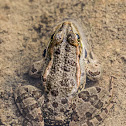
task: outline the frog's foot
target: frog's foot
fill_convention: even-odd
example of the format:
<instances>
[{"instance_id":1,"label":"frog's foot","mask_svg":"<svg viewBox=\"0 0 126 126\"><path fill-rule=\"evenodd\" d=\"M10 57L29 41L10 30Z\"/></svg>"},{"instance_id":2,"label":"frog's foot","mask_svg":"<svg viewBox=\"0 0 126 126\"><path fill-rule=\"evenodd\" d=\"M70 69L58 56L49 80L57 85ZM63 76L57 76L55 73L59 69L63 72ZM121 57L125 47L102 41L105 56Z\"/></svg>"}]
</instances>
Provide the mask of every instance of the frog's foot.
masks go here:
<instances>
[{"instance_id":1,"label":"frog's foot","mask_svg":"<svg viewBox=\"0 0 126 126\"><path fill-rule=\"evenodd\" d=\"M28 85L26 86L21 86L17 88L14 94L15 102L20 112L25 119L28 120L29 123L34 126L44 126L43 114L42 113L41 107L44 102L44 99L42 95L40 90L32 86Z\"/></svg>"},{"instance_id":2,"label":"frog's foot","mask_svg":"<svg viewBox=\"0 0 126 126\"><path fill-rule=\"evenodd\" d=\"M70 126L97 126L104 120L111 108L112 108L113 104L111 100L112 100L112 92L113 86L111 86L109 92L105 91L103 88L97 87L91 87L79 93L76 99L76 101L73 101L73 114L71 115L71 119Z\"/></svg>"},{"instance_id":3,"label":"frog's foot","mask_svg":"<svg viewBox=\"0 0 126 126\"><path fill-rule=\"evenodd\" d=\"M97 81L101 76L101 65L96 62L91 62L93 63L88 64L86 68L86 74L89 80L90 79L92 81Z\"/></svg>"},{"instance_id":4,"label":"frog's foot","mask_svg":"<svg viewBox=\"0 0 126 126\"><path fill-rule=\"evenodd\" d=\"M42 60L34 62L30 67L29 74L31 76L35 78L39 78L41 75L42 70L43 66L43 58Z\"/></svg>"},{"instance_id":5,"label":"frog's foot","mask_svg":"<svg viewBox=\"0 0 126 126\"><path fill-rule=\"evenodd\" d=\"M101 76L101 64L97 61L97 57L96 59L94 55L93 53L94 52L90 53L90 57L87 62L86 69L86 74L88 78L89 79L93 81L97 81Z\"/></svg>"}]
</instances>

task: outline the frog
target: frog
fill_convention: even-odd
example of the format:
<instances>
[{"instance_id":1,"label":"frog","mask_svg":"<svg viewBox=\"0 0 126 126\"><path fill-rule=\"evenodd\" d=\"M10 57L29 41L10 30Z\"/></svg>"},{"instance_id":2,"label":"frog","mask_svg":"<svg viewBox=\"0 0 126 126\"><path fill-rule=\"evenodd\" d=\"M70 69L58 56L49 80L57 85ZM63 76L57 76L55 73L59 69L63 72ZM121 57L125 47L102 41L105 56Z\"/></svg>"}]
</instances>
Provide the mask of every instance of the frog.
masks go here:
<instances>
[{"instance_id":1,"label":"frog","mask_svg":"<svg viewBox=\"0 0 126 126\"><path fill-rule=\"evenodd\" d=\"M29 71L29 75L35 78L41 77L41 82L44 89L40 88L30 85L18 86L14 93L15 102L17 107L24 119L23 125L38 126L98 126L105 118L113 105L112 101L113 89L113 85L111 84L110 88L111 89L107 90L99 86L87 86L89 81L96 83L100 79L102 75L102 71L101 64L98 59L94 54L91 48L86 40L84 35L81 31L81 27L75 22L67 20L68 21L64 21L57 25L50 39L50 41L44 54L43 59L32 64Z\"/></svg>"}]
</instances>

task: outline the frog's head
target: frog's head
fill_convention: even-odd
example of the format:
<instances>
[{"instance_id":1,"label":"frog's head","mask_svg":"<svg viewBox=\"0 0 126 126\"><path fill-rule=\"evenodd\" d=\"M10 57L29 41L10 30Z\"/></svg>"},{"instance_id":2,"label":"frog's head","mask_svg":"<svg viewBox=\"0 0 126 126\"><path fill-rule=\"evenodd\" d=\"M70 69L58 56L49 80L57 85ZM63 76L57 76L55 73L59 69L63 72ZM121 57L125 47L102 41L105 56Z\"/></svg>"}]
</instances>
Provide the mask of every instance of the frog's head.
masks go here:
<instances>
[{"instance_id":1,"label":"frog's head","mask_svg":"<svg viewBox=\"0 0 126 126\"><path fill-rule=\"evenodd\" d=\"M52 48L57 45L63 42L67 42L72 45L78 47L79 47L81 53L82 47L82 41L81 36L78 29L74 23L69 21L66 21L62 23L57 26L54 32L51 37L51 40L49 44L48 49Z\"/></svg>"}]
</instances>

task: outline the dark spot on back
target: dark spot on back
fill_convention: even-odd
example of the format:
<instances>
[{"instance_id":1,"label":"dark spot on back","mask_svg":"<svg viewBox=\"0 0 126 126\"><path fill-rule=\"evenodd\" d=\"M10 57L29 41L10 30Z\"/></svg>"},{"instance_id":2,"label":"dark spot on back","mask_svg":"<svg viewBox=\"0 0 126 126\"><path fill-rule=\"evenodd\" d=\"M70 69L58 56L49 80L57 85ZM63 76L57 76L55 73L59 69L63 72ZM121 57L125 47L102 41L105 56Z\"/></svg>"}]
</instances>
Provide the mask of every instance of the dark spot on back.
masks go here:
<instances>
[{"instance_id":1,"label":"dark spot on back","mask_svg":"<svg viewBox=\"0 0 126 126\"><path fill-rule=\"evenodd\" d=\"M101 88L97 87L96 88L98 94L101 90Z\"/></svg>"},{"instance_id":2,"label":"dark spot on back","mask_svg":"<svg viewBox=\"0 0 126 126\"><path fill-rule=\"evenodd\" d=\"M47 97L45 100L46 103L50 101L49 100Z\"/></svg>"},{"instance_id":3,"label":"dark spot on back","mask_svg":"<svg viewBox=\"0 0 126 126\"><path fill-rule=\"evenodd\" d=\"M57 116L59 114L55 112L54 111L54 115Z\"/></svg>"},{"instance_id":4,"label":"dark spot on back","mask_svg":"<svg viewBox=\"0 0 126 126\"><path fill-rule=\"evenodd\" d=\"M64 112L64 108L62 108L61 107L60 112Z\"/></svg>"},{"instance_id":5,"label":"dark spot on back","mask_svg":"<svg viewBox=\"0 0 126 126\"><path fill-rule=\"evenodd\" d=\"M52 96L58 96L58 90L52 90L51 93Z\"/></svg>"},{"instance_id":6,"label":"dark spot on back","mask_svg":"<svg viewBox=\"0 0 126 126\"><path fill-rule=\"evenodd\" d=\"M68 43L65 48L66 53L67 52L70 52L71 51Z\"/></svg>"},{"instance_id":7,"label":"dark spot on back","mask_svg":"<svg viewBox=\"0 0 126 126\"><path fill-rule=\"evenodd\" d=\"M64 113L65 115L69 113L69 110L66 110Z\"/></svg>"},{"instance_id":8,"label":"dark spot on back","mask_svg":"<svg viewBox=\"0 0 126 126\"><path fill-rule=\"evenodd\" d=\"M67 77L68 75L68 74L64 72L63 75L63 77Z\"/></svg>"},{"instance_id":9,"label":"dark spot on back","mask_svg":"<svg viewBox=\"0 0 126 126\"><path fill-rule=\"evenodd\" d=\"M86 114L85 114L88 119L91 119L92 118L92 114L90 112L86 112Z\"/></svg>"},{"instance_id":10,"label":"dark spot on back","mask_svg":"<svg viewBox=\"0 0 126 126\"><path fill-rule=\"evenodd\" d=\"M64 66L64 71L69 72L70 72L70 68L68 66Z\"/></svg>"},{"instance_id":11,"label":"dark spot on back","mask_svg":"<svg viewBox=\"0 0 126 126\"><path fill-rule=\"evenodd\" d=\"M47 109L52 113L53 113L53 110L50 108Z\"/></svg>"},{"instance_id":12,"label":"dark spot on back","mask_svg":"<svg viewBox=\"0 0 126 126\"><path fill-rule=\"evenodd\" d=\"M65 104L69 101L65 98L60 101L62 102L60 103Z\"/></svg>"},{"instance_id":13,"label":"dark spot on back","mask_svg":"<svg viewBox=\"0 0 126 126\"><path fill-rule=\"evenodd\" d=\"M55 54L60 54L60 49L58 48L55 52Z\"/></svg>"},{"instance_id":14,"label":"dark spot on back","mask_svg":"<svg viewBox=\"0 0 126 126\"><path fill-rule=\"evenodd\" d=\"M62 87L63 86L68 87L69 85L69 79L67 78L63 79L65 80L60 81Z\"/></svg>"},{"instance_id":15,"label":"dark spot on back","mask_svg":"<svg viewBox=\"0 0 126 126\"><path fill-rule=\"evenodd\" d=\"M63 80L61 81L60 82L61 86L65 86L65 84Z\"/></svg>"},{"instance_id":16,"label":"dark spot on back","mask_svg":"<svg viewBox=\"0 0 126 126\"><path fill-rule=\"evenodd\" d=\"M72 66L76 66L76 62L72 60L70 60L67 58L65 58L65 64L68 64Z\"/></svg>"},{"instance_id":17,"label":"dark spot on back","mask_svg":"<svg viewBox=\"0 0 126 126\"><path fill-rule=\"evenodd\" d=\"M76 111L74 111L71 116L71 120L76 122L79 121L79 116L78 116Z\"/></svg>"},{"instance_id":18,"label":"dark spot on back","mask_svg":"<svg viewBox=\"0 0 126 126\"><path fill-rule=\"evenodd\" d=\"M71 104L70 108L72 108L72 110L75 110L76 106L76 104L74 103L72 104Z\"/></svg>"},{"instance_id":19,"label":"dark spot on back","mask_svg":"<svg viewBox=\"0 0 126 126\"><path fill-rule=\"evenodd\" d=\"M55 108L59 107L58 106L58 103L57 102L53 102L52 106Z\"/></svg>"}]
</instances>

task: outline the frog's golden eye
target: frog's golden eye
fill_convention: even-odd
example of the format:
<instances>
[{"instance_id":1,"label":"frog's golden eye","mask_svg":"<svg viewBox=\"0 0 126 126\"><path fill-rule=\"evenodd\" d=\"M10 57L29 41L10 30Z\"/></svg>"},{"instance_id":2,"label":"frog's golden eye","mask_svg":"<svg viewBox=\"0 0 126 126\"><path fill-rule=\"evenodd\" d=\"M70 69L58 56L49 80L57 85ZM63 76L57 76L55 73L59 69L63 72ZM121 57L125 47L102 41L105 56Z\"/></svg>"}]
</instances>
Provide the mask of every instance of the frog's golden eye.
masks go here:
<instances>
[{"instance_id":1,"label":"frog's golden eye","mask_svg":"<svg viewBox=\"0 0 126 126\"><path fill-rule=\"evenodd\" d=\"M77 46L77 38L75 34L74 33L70 33L67 37L68 42L73 45Z\"/></svg>"},{"instance_id":2,"label":"frog's golden eye","mask_svg":"<svg viewBox=\"0 0 126 126\"><path fill-rule=\"evenodd\" d=\"M69 42L74 43L76 39L75 34L72 33L68 35L67 38Z\"/></svg>"}]
</instances>

